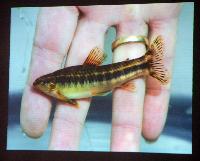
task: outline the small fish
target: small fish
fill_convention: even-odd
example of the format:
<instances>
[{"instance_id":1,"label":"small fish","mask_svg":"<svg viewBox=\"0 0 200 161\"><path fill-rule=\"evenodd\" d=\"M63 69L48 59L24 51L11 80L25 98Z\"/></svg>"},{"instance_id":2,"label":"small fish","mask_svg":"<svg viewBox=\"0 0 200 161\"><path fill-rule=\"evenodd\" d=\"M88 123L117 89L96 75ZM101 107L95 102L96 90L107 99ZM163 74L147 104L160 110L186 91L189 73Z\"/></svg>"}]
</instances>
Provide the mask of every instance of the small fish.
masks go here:
<instances>
[{"instance_id":1,"label":"small fish","mask_svg":"<svg viewBox=\"0 0 200 161\"><path fill-rule=\"evenodd\" d=\"M169 80L167 72L164 67L163 62L163 40L161 36L158 36L153 42L147 51L145 55L136 59L128 60L116 63L105 65L100 66L105 58L105 54L97 47L91 50L89 55L83 65L73 66L61 69L49 74L42 76L38 78L34 81L33 86L40 91L59 100L66 102L73 105L78 106L76 99L87 98L94 96L103 96L109 93L115 88L119 87L133 92L135 88L133 83L130 83L130 79L131 80L141 77L151 76L155 78L162 84L167 84Z\"/></svg>"}]
</instances>

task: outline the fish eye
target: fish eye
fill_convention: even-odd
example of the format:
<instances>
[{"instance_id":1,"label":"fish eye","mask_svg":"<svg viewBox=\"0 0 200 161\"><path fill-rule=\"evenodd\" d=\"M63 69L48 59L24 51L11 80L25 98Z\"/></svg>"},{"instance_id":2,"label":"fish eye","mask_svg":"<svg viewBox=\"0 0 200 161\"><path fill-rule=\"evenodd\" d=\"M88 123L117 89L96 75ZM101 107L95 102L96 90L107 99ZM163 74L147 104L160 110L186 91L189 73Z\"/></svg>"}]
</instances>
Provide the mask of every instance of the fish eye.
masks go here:
<instances>
[{"instance_id":1,"label":"fish eye","mask_svg":"<svg viewBox=\"0 0 200 161\"><path fill-rule=\"evenodd\" d=\"M55 83L51 82L50 81L49 86L50 90L54 90L56 86Z\"/></svg>"},{"instance_id":2,"label":"fish eye","mask_svg":"<svg viewBox=\"0 0 200 161\"><path fill-rule=\"evenodd\" d=\"M42 80L40 83L41 85L45 85L45 84Z\"/></svg>"}]
</instances>

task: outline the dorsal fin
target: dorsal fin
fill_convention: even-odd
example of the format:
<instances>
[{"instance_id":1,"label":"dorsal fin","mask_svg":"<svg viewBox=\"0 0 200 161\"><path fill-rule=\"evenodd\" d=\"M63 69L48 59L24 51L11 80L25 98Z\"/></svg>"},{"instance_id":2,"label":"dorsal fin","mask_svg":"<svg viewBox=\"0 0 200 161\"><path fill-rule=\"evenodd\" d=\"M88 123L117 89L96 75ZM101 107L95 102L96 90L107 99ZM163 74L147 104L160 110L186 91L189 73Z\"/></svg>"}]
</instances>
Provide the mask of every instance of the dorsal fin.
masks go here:
<instances>
[{"instance_id":1,"label":"dorsal fin","mask_svg":"<svg viewBox=\"0 0 200 161\"><path fill-rule=\"evenodd\" d=\"M90 51L90 52L83 65L94 65L98 66L102 64L104 59L105 59L106 55L105 54L100 48L96 47L94 48Z\"/></svg>"}]
</instances>

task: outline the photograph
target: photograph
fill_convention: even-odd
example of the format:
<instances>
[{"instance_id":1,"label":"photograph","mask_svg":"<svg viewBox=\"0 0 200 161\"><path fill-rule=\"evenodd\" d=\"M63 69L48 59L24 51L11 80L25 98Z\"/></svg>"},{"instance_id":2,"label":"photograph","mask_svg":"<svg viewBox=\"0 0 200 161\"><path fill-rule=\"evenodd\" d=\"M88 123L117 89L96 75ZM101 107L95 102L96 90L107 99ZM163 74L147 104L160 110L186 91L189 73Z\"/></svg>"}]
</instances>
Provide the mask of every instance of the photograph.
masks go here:
<instances>
[{"instance_id":1,"label":"photograph","mask_svg":"<svg viewBox=\"0 0 200 161\"><path fill-rule=\"evenodd\" d=\"M99 152L134 152L180 154L192 154L192 106L193 54L194 2L185 2L183 3L157 3L137 4L103 5L31 7L12 7L10 21L9 89L8 106L7 143L6 150L76 151Z\"/></svg>"}]
</instances>

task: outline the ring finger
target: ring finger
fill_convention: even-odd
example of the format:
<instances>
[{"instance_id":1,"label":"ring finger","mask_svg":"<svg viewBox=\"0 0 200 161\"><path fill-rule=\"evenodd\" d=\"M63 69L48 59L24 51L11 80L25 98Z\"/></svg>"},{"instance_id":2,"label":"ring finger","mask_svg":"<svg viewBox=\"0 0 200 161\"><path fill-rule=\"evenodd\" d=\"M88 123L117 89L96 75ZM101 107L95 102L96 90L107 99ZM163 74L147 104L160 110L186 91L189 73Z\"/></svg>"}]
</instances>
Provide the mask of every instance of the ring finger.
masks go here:
<instances>
[{"instance_id":1,"label":"ring finger","mask_svg":"<svg viewBox=\"0 0 200 161\"><path fill-rule=\"evenodd\" d=\"M139 151L139 146L141 134L142 124L143 106L145 91L145 81L142 77L134 80L135 92L126 91L122 89L116 89L113 93L113 99L112 134L111 147L111 151ZM145 54L146 50L144 44L125 44L127 45L122 45L115 49L113 57L113 62L123 61L127 59L133 59L141 56ZM136 36L141 35L146 36L148 29L146 24L141 20L133 20L135 21L124 22L118 25L117 30L117 37L127 36L134 35Z\"/></svg>"}]
</instances>

